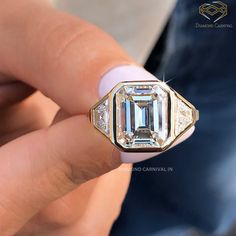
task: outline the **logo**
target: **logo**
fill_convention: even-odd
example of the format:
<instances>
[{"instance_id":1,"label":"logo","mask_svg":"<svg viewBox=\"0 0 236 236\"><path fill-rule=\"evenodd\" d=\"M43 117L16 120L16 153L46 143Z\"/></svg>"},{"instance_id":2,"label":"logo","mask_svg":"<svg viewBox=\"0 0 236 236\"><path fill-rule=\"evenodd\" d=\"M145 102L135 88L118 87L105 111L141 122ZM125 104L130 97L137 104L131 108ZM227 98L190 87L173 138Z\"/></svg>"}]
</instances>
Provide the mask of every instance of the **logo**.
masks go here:
<instances>
[{"instance_id":1,"label":"logo","mask_svg":"<svg viewBox=\"0 0 236 236\"><path fill-rule=\"evenodd\" d=\"M213 1L212 4L208 3L206 3L202 4L199 8L199 14L203 16L214 23L225 17L228 13L228 8L226 4L220 1Z\"/></svg>"}]
</instances>

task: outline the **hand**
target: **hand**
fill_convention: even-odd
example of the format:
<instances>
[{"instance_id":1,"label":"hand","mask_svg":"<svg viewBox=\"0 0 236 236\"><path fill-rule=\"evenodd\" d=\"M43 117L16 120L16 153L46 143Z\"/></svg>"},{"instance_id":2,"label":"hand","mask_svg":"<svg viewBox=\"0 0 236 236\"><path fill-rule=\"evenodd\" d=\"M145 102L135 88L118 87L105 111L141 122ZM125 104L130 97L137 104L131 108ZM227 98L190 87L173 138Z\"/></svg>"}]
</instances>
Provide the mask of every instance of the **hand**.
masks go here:
<instances>
[{"instance_id":1,"label":"hand","mask_svg":"<svg viewBox=\"0 0 236 236\"><path fill-rule=\"evenodd\" d=\"M0 196L0 231L2 236L9 235L107 235L118 214L129 183L130 172L118 171L121 164L119 152L98 132L91 125L87 115L90 108L99 98L98 89L101 76L113 67L123 64L134 64L133 60L119 47L113 39L94 26L82 20L66 14L55 9L45 0L2 0L0 10L0 109L0 131ZM190 135L192 129L183 139Z\"/></svg>"}]
</instances>

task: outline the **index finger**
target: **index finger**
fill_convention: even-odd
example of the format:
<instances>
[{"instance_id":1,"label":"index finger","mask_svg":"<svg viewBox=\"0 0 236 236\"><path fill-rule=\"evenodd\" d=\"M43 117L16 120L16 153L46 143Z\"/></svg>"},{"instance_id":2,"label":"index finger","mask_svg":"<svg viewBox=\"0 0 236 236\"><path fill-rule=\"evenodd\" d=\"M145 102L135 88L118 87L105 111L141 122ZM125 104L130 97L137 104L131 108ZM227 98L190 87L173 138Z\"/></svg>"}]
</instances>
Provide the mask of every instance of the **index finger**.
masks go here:
<instances>
[{"instance_id":1,"label":"index finger","mask_svg":"<svg viewBox=\"0 0 236 236\"><path fill-rule=\"evenodd\" d=\"M89 109L98 99L98 84L102 75L111 68L121 64L129 64L134 62L119 46L110 36L103 32L95 26L83 20L59 11L50 6L46 1L30 1L22 0L20 1L5 1L0 9L0 26L1 30L0 39L1 43L0 48L0 54L2 58L0 62L0 69L3 73L12 75L38 89L53 100L66 111L71 114L76 114L87 113Z\"/></svg>"}]
</instances>

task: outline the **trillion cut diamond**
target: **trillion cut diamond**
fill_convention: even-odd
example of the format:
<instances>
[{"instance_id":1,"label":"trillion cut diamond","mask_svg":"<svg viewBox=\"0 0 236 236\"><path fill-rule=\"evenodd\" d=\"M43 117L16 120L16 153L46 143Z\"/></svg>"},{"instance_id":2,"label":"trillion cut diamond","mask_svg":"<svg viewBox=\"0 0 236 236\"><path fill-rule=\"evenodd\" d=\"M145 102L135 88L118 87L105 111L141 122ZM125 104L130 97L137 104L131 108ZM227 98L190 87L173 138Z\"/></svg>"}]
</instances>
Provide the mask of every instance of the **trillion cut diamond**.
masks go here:
<instances>
[{"instance_id":1,"label":"trillion cut diamond","mask_svg":"<svg viewBox=\"0 0 236 236\"><path fill-rule=\"evenodd\" d=\"M116 93L116 123L117 121L116 130L116 139L119 145L125 148L159 148L163 146L168 137L169 131L169 121L168 102L169 98L168 93L157 84L148 84L146 85L125 85L119 89Z\"/></svg>"},{"instance_id":2,"label":"trillion cut diamond","mask_svg":"<svg viewBox=\"0 0 236 236\"><path fill-rule=\"evenodd\" d=\"M109 135L109 102L107 98L105 101L104 101L100 104L94 109L93 114L94 123L96 127L97 128L103 133L106 135Z\"/></svg>"},{"instance_id":3,"label":"trillion cut diamond","mask_svg":"<svg viewBox=\"0 0 236 236\"><path fill-rule=\"evenodd\" d=\"M186 104L181 100L178 98L176 98L176 111L175 128L175 133L176 137L178 135L185 130L188 126L192 124L193 120L193 118L192 109Z\"/></svg>"}]
</instances>

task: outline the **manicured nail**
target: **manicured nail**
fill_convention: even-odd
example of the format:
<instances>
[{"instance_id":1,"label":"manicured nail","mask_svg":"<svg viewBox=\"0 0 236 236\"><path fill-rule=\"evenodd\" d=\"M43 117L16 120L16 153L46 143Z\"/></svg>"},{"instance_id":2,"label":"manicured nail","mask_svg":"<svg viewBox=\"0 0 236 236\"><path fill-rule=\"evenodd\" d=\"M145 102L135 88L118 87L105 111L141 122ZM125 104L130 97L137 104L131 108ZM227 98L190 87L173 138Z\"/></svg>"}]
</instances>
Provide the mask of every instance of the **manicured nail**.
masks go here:
<instances>
[{"instance_id":1,"label":"manicured nail","mask_svg":"<svg viewBox=\"0 0 236 236\"><path fill-rule=\"evenodd\" d=\"M130 65L124 65L113 68L106 73L105 73L102 78L99 85L99 93L100 97L102 97L106 95L112 88L120 82L125 81L130 81L149 80L157 80L157 78L143 68L138 66Z\"/></svg>"}]
</instances>

